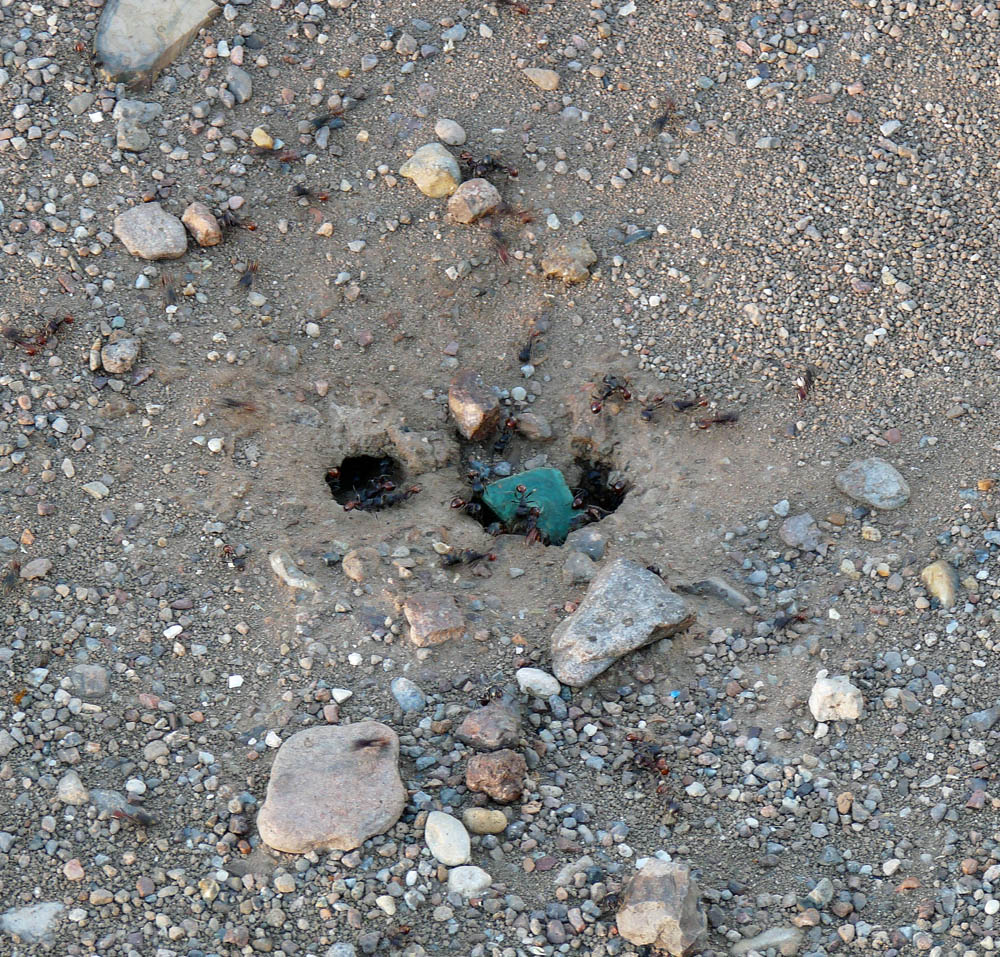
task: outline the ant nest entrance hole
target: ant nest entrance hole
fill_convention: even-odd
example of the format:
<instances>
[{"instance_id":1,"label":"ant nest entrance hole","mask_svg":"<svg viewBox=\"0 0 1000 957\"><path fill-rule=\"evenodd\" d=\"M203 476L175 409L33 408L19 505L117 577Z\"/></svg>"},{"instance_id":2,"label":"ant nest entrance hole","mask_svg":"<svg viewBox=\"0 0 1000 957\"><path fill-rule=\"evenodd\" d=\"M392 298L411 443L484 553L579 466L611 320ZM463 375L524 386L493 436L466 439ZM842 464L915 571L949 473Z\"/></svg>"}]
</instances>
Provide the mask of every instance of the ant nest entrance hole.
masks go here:
<instances>
[{"instance_id":1,"label":"ant nest entrance hole","mask_svg":"<svg viewBox=\"0 0 1000 957\"><path fill-rule=\"evenodd\" d=\"M623 471L613 468L610 464L585 458L579 457L574 460L579 470L577 481L572 490L578 498L583 497L582 509L595 509L589 517L589 522L600 521L615 511L622 505L632 486L627 480Z\"/></svg>"},{"instance_id":2,"label":"ant nest entrance hole","mask_svg":"<svg viewBox=\"0 0 1000 957\"><path fill-rule=\"evenodd\" d=\"M327 469L325 476L325 481L334 499L342 506L350 502L374 497L392 489L387 487L391 483L391 488L397 488L403 480L403 471L398 461L385 453L374 455L364 454L347 456L339 464ZM378 510L379 506L375 506L370 510Z\"/></svg>"}]
</instances>

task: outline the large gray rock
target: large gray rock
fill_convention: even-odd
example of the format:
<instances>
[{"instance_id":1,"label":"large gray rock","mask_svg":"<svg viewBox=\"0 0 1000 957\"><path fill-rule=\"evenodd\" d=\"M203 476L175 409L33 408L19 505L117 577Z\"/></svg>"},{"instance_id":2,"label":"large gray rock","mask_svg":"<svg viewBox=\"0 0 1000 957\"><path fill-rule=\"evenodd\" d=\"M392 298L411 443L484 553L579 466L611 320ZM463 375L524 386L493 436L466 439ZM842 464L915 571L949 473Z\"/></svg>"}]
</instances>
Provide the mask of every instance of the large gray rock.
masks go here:
<instances>
[{"instance_id":1,"label":"large gray rock","mask_svg":"<svg viewBox=\"0 0 1000 957\"><path fill-rule=\"evenodd\" d=\"M853 462L836 476L836 485L839 490L851 498L878 509L896 509L907 503L910 496L910 489L905 479L891 464L879 458L873 457Z\"/></svg>"},{"instance_id":2,"label":"large gray rock","mask_svg":"<svg viewBox=\"0 0 1000 957\"><path fill-rule=\"evenodd\" d=\"M65 908L61 902L44 902L10 910L0 916L0 930L18 937L25 943L36 943L50 936L55 929L58 917Z\"/></svg>"},{"instance_id":3,"label":"large gray rock","mask_svg":"<svg viewBox=\"0 0 1000 957\"><path fill-rule=\"evenodd\" d=\"M682 630L694 621L683 599L672 592L660 578L637 563L623 559L617 559L599 572L592 582L585 598L576 612L557 627L550 638L554 674L562 683L577 687L585 685L625 654Z\"/></svg>"},{"instance_id":4,"label":"large gray rock","mask_svg":"<svg viewBox=\"0 0 1000 957\"><path fill-rule=\"evenodd\" d=\"M361 722L349 725L311 728L294 734L282 744L273 763L265 802L256 820L262 840L276 850L291 853L337 849L352 850L374 835L384 833L396 823L405 807L406 793L398 772L399 741L393 729L379 722Z\"/></svg>"},{"instance_id":5,"label":"large gray rock","mask_svg":"<svg viewBox=\"0 0 1000 957\"><path fill-rule=\"evenodd\" d=\"M137 205L118 215L114 222L114 233L132 255L148 260L177 259L185 254L187 247L187 235L181 220L163 210L158 202Z\"/></svg>"},{"instance_id":6,"label":"large gray rock","mask_svg":"<svg viewBox=\"0 0 1000 957\"><path fill-rule=\"evenodd\" d=\"M772 948L783 957L792 957L797 954L804 938L804 932L800 929L793 927L783 927L766 930L751 938L739 941L731 947L731 953L737 957L753 952L766 953Z\"/></svg>"},{"instance_id":7,"label":"large gray rock","mask_svg":"<svg viewBox=\"0 0 1000 957\"><path fill-rule=\"evenodd\" d=\"M157 0L153 4L146 0L108 0L102 13L95 40L95 56L100 74L111 83L122 82L133 88L149 87L158 74L176 58L198 31L209 23L222 9L210 0Z\"/></svg>"},{"instance_id":8,"label":"large gray rock","mask_svg":"<svg viewBox=\"0 0 1000 957\"><path fill-rule=\"evenodd\" d=\"M700 891L690 876L689 868L684 864L659 860L654 858L647 861L626 885L622 895L623 904L617 916L618 930L623 938L636 945L651 945L675 957L685 957L695 952L699 939L705 934L707 927L706 916L700 905Z\"/></svg>"}]
</instances>

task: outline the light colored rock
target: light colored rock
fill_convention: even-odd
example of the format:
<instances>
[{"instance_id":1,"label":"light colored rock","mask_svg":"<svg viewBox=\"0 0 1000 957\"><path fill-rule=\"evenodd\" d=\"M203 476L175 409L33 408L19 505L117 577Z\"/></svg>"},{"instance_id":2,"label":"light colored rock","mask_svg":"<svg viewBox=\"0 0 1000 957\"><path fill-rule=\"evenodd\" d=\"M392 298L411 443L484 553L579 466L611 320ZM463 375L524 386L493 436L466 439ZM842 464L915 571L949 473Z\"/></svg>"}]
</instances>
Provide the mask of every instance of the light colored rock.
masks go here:
<instances>
[{"instance_id":1,"label":"light colored rock","mask_svg":"<svg viewBox=\"0 0 1000 957\"><path fill-rule=\"evenodd\" d=\"M399 742L394 731L382 723L367 721L347 725L310 728L296 733L281 744L271 770L266 799L256 821L262 839L270 848L289 853L355 849L370 837L388 831L402 815L407 796L398 771Z\"/></svg>"},{"instance_id":2,"label":"light colored rock","mask_svg":"<svg viewBox=\"0 0 1000 957\"><path fill-rule=\"evenodd\" d=\"M262 127L256 127L251 133L251 142L260 148L269 150L274 148L275 142L273 137L267 130Z\"/></svg>"},{"instance_id":3,"label":"light colored rock","mask_svg":"<svg viewBox=\"0 0 1000 957\"><path fill-rule=\"evenodd\" d=\"M5 729L0 728L0 758L6 757L18 746L19 742Z\"/></svg>"},{"instance_id":4,"label":"light colored rock","mask_svg":"<svg viewBox=\"0 0 1000 957\"><path fill-rule=\"evenodd\" d=\"M502 201L500 193L492 183L483 178L475 178L463 182L451 196L448 201L448 214L453 221L464 224L471 224L496 209Z\"/></svg>"},{"instance_id":5,"label":"light colored rock","mask_svg":"<svg viewBox=\"0 0 1000 957\"><path fill-rule=\"evenodd\" d=\"M108 0L102 12L95 42L95 58L102 76L112 83L121 82L132 87L149 87L158 74L176 58L198 31L209 23L222 9L210 0L157 0L156 4L143 0Z\"/></svg>"},{"instance_id":6,"label":"light colored rock","mask_svg":"<svg viewBox=\"0 0 1000 957\"><path fill-rule=\"evenodd\" d=\"M901 507L910 499L910 488L901 474L889 463L881 459L873 457L853 462L836 476L836 485L841 492L853 499L878 509L893 509Z\"/></svg>"},{"instance_id":7,"label":"light colored rock","mask_svg":"<svg viewBox=\"0 0 1000 957\"><path fill-rule=\"evenodd\" d=\"M810 513L803 513L798 515L789 517L782 523L779 533L783 542L790 547L810 551L815 550L821 542L820 530Z\"/></svg>"},{"instance_id":8,"label":"light colored rock","mask_svg":"<svg viewBox=\"0 0 1000 957\"><path fill-rule=\"evenodd\" d=\"M505 814L501 810L489 808L472 807L464 809L462 820L467 830L473 834L480 835L501 833L506 829L508 822Z\"/></svg>"},{"instance_id":9,"label":"light colored rock","mask_svg":"<svg viewBox=\"0 0 1000 957\"><path fill-rule=\"evenodd\" d=\"M222 240L222 232L218 222L210 209L204 204L200 202L193 202L187 208L182 217L182 221L198 244L203 247L209 247L219 244Z\"/></svg>"},{"instance_id":10,"label":"light colored rock","mask_svg":"<svg viewBox=\"0 0 1000 957\"><path fill-rule=\"evenodd\" d=\"M466 133L462 126L454 120L446 118L439 118L435 125L435 135L445 144L451 146L456 146L463 145L466 141Z\"/></svg>"},{"instance_id":11,"label":"light colored rock","mask_svg":"<svg viewBox=\"0 0 1000 957\"><path fill-rule=\"evenodd\" d=\"M546 700L553 695L558 695L561 690L561 684L554 676L540 669L527 667L518 669L515 676L522 693L531 694L538 698Z\"/></svg>"},{"instance_id":12,"label":"light colored rock","mask_svg":"<svg viewBox=\"0 0 1000 957\"><path fill-rule=\"evenodd\" d=\"M340 942L332 945L326 952L325 957L356 957L356 948L351 944L344 942Z\"/></svg>"},{"instance_id":13,"label":"light colored rock","mask_svg":"<svg viewBox=\"0 0 1000 957\"><path fill-rule=\"evenodd\" d=\"M828 676L825 672L821 672L814 683L808 702L811 713L817 721L856 720L862 716L864 709L864 701L861 691L848 680L847 676Z\"/></svg>"},{"instance_id":14,"label":"light colored rock","mask_svg":"<svg viewBox=\"0 0 1000 957\"><path fill-rule=\"evenodd\" d=\"M601 570L590 584L586 596L576 612L557 626L551 637L553 672L562 683L575 687L586 685L625 654L687 628L694 620L683 599L671 591L661 578L634 562L624 559L616 559Z\"/></svg>"},{"instance_id":15,"label":"light colored rock","mask_svg":"<svg viewBox=\"0 0 1000 957\"><path fill-rule=\"evenodd\" d=\"M399 168L400 175L412 181L422 193L433 198L448 196L455 192L462 179L458 164L454 157L442 144L434 142L421 147Z\"/></svg>"},{"instance_id":16,"label":"light colored rock","mask_svg":"<svg viewBox=\"0 0 1000 957\"><path fill-rule=\"evenodd\" d=\"M492 883L492 876L483 869L477 866L458 866L448 872L448 893L456 893L465 898L475 897L490 887Z\"/></svg>"},{"instance_id":17,"label":"light colored rock","mask_svg":"<svg viewBox=\"0 0 1000 957\"><path fill-rule=\"evenodd\" d=\"M76 771L70 769L60 779L57 785L57 798L65 804L74 805L83 805L89 803L89 791L84 785Z\"/></svg>"},{"instance_id":18,"label":"light colored rock","mask_svg":"<svg viewBox=\"0 0 1000 957\"><path fill-rule=\"evenodd\" d=\"M465 631L465 620L453 596L442 592L424 592L423 594L411 597L404 602L403 610L410 626L410 638L413 643L421 647L436 645L455 638L460 638Z\"/></svg>"},{"instance_id":19,"label":"light colored rock","mask_svg":"<svg viewBox=\"0 0 1000 957\"><path fill-rule=\"evenodd\" d=\"M481 441L491 435L499 424L501 412L498 396L488 387L478 373L468 370L463 370L456 375L449 387L449 408L459 431L464 437L473 441Z\"/></svg>"},{"instance_id":20,"label":"light colored rock","mask_svg":"<svg viewBox=\"0 0 1000 957\"><path fill-rule=\"evenodd\" d=\"M114 234L132 255L147 260L177 259L185 254L187 247L187 238L183 225L179 219L163 210L159 203L154 202L135 206L118 215L114 222Z\"/></svg>"},{"instance_id":21,"label":"light colored rock","mask_svg":"<svg viewBox=\"0 0 1000 957\"><path fill-rule=\"evenodd\" d=\"M547 250L541 262L544 275L549 278L557 278L568 284L582 282L590 278L589 267L597 262L597 257L586 238L580 237L557 242Z\"/></svg>"},{"instance_id":22,"label":"light colored rock","mask_svg":"<svg viewBox=\"0 0 1000 957\"><path fill-rule=\"evenodd\" d=\"M352 581L361 582L371 579L377 573L381 563L381 558L377 550L369 546L364 546L351 550L344 555L341 565L344 575Z\"/></svg>"},{"instance_id":23,"label":"light colored rock","mask_svg":"<svg viewBox=\"0 0 1000 957\"><path fill-rule=\"evenodd\" d=\"M944 560L937 560L924 568L921 573L921 580L931 597L937 599L943 608L950 609L955 605L959 580L958 575L954 567Z\"/></svg>"},{"instance_id":24,"label":"light colored rock","mask_svg":"<svg viewBox=\"0 0 1000 957\"><path fill-rule=\"evenodd\" d=\"M793 927L769 929L751 938L739 941L731 947L731 953L737 957L755 952L766 954L772 947L783 957L793 957L798 953L804 938L804 932L800 929Z\"/></svg>"},{"instance_id":25,"label":"light colored rock","mask_svg":"<svg viewBox=\"0 0 1000 957\"><path fill-rule=\"evenodd\" d=\"M277 576L290 588L315 592L320 591L320 586L317 580L305 574L298 569L290 553L282 548L273 552L269 557L270 565Z\"/></svg>"},{"instance_id":26,"label":"light colored rock","mask_svg":"<svg viewBox=\"0 0 1000 957\"><path fill-rule=\"evenodd\" d=\"M101 350L101 363L105 371L114 375L122 374L131 370L140 353L141 344L139 339L125 336L117 339L104 345Z\"/></svg>"},{"instance_id":27,"label":"light colored rock","mask_svg":"<svg viewBox=\"0 0 1000 957\"><path fill-rule=\"evenodd\" d=\"M686 865L652 858L629 880L622 893L622 906L617 915L618 930L623 938L636 945L651 945L675 957L686 957L694 953L707 928L707 920L700 903L700 892Z\"/></svg>"},{"instance_id":28,"label":"light colored rock","mask_svg":"<svg viewBox=\"0 0 1000 957\"><path fill-rule=\"evenodd\" d=\"M37 943L50 937L56 929L59 916L66 907L60 902L44 902L10 910L0 916L0 930L20 938L22 942L29 944Z\"/></svg>"},{"instance_id":29,"label":"light colored rock","mask_svg":"<svg viewBox=\"0 0 1000 957\"><path fill-rule=\"evenodd\" d=\"M469 835L461 821L451 815L438 811L430 811L425 824L425 840L432 855L441 863L450 867L466 864L470 858L471 846Z\"/></svg>"},{"instance_id":30,"label":"light colored rock","mask_svg":"<svg viewBox=\"0 0 1000 957\"><path fill-rule=\"evenodd\" d=\"M104 666L94 663L84 662L73 666L68 675L71 682L74 693L85 700L90 700L101 697L109 691L109 679L107 670Z\"/></svg>"},{"instance_id":31,"label":"light colored rock","mask_svg":"<svg viewBox=\"0 0 1000 957\"><path fill-rule=\"evenodd\" d=\"M559 74L555 70L540 68L534 68L530 67L522 70L523 75L532 83L541 90L548 92L554 91L558 88L560 80Z\"/></svg>"},{"instance_id":32,"label":"light colored rock","mask_svg":"<svg viewBox=\"0 0 1000 957\"><path fill-rule=\"evenodd\" d=\"M49 559L45 558L38 558L30 560L23 565L20 570L20 578L24 580L34 580L45 577L51 570L53 566L53 562Z\"/></svg>"}]
</instances>

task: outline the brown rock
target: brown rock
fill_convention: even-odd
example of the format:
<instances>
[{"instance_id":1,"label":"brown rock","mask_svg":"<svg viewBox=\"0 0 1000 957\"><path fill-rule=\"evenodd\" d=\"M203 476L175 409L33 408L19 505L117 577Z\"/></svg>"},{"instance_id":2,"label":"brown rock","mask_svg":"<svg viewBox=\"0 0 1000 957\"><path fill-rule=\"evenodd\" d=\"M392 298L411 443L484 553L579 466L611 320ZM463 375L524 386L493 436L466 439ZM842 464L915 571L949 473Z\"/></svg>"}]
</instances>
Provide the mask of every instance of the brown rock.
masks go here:
<instances>
[{"instance_id":1,"label":"brown rock","mask_svg":"<svg viewBox=\"0 0 1000 957\"><path fill-rule=\"evenodd\" d=\"M480 750L489 751L514 747L520 742L520 718L516 710L510 705L498 701L469 713L461 724L456 733L459 740Z\"/></svg>"},{"instance_id":2,"label":"brown rock","mask_svg":"<svg viewBox=\"0 0 1000 957\"><path fill-rule=\"evenodd\" d=\"M456 376L449 389L449 408L462 435L471 440L478 441L486 438L496 430L500 420L500 404L492 389L488 388L479 374L471 371L463 371Z\"/></svg>"},{"instance_id":3,"label":"brown rock","mask_svg":"<svg viewBox=\"0 0 1000 957\"><path fill-rule=\"evenodd\" d=\"M690 876L689 868L683 864L652 858L629 881L622 894L623 905L617 916L617 926L622 937L632 943L639 945L651 945L675 957L686 957L695 951L699 940L707 930L706 916L700 905L700 891Z\"/></svg>"},{"instance_id":4,"label":"brown rock","mask_svg":"<svg viewBox=\"0 0 1000 957\"><path fill-rule=\"evenodd\" d=\"M450 639L461 637L465 630L465 620L453 596L442 592L427 592L422 595L412 597L406 600L403 609L410 626L410 637L413 643L421 647L440 644Z\"/></svg>"},{"instance_id":5,"label":"brown rock","mask_svg":"<svg viewBox=\"0 0 1000 957\"><path fill-rule=\"evenodd\" d=\"M204 203L194 202L187 207L182 217L182 221L194 238L200 247L209 247L219 244L222 239L222 231L215 217L211 211Z\"/></svg>"},{"instance_id":6,"label":"brown rock","mask_svg":"<svg viewBox=\"0 0 1000 957\"><path fill-rule=\"evenodd\" d=\"M418 475L444 467L457 459L457 447L451 437L443 431L407 431L397 426L390 426L387 430L387 434L394 447L398 457L409 473Z\"/></svg>"},{"instance_id":7,"label":"brown rock","mask_svg":"<svg viewBox=\"0 0 1000 957\"><path fill-rule=\"evenodd\" d=\"M474 178L462 183L448 201L448 214L454 222L465 224L471 224L492 211L501 203L500 193L493 184L483 178Z\"/></svg>"},{"instance_id":8,"label":"brown rock","mask_svg":"<svg viewBox=\"0 0 1000 957\"><path fill-rule=\"evenodd\" d=\"M371 547L363 547L347 552L342 558L342 569L345 576L356 583L371 579L377 572L381 561L378 551Z\"/></svg>"},{"instance_id":9,"label":"brown rock","mask_svg":"<svg viewBox=\"0 0 1000 957\"><path fill-rule=\"evenodd\" d=\"M559 242L547 251L541 263L544 275L549 278L560 278L566 283L580 283L590 278L589 267L597 262L597 257L586 238L580 237Z\"/></svg>"},{"instance_id":10,"label":"brown rock","mask_svg":"<svg viewBox=\"0 0 1000 957\"><path fill-rule=\"evenodd\" d=\"M522 795L524 778L527 772L526 762L522 755L511 750L501 750L491 753L474 755L469 760L466 772L466 785L472 791L482 792L500 803L511 803Z\"/></svg>"},{"instance_id":11,"label":"brown rock","mask_svg":"<svg viewBox=\"0 0 1000 957\"><path fill-rule=\"evenodd\" d=\"M846 814L850 812L853 802L854 797L852 792L845 791L838 794L836 801L837 809L840 814Z\"/></svg>"},{"instance_id":12,"label":"brown rock","mask_svg":"<svg viewBox=\"0 0 1000 957\"><path fill-rule=\"evenodd\" d=\"M405 807L406 793L397 770L399 743L394 730L379 722L360 722L349 725L314 727L296 733L282 744L272 766L266 799L256 821L262 839L270 848L289 853L354 849L374 835L384 833L396 823Z\"/></svg>"}]
</instances>

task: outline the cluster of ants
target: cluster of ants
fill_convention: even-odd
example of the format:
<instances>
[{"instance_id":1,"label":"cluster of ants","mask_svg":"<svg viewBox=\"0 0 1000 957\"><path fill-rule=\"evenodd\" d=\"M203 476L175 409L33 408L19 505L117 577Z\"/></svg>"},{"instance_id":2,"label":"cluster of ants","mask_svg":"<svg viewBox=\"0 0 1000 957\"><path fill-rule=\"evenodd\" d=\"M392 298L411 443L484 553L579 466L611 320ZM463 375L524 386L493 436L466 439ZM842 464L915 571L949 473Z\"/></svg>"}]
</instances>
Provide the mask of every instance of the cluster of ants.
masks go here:
<instances>
[{"instance_id":1,"label":"cluster of ants","mask_svg":"<svg viewBox=\"0 0 1000 957\"><path fill-rule=\"evenodd\" d=\"M391 476L392 462L390 458L384 457L378 462L376 475L360 487L356 485L350 490L353 497L344 502L342 506L345 511L376 511L398 505L421 491L420 486L414 485L400 490ZM340 491L341 469L335 466L327 470L327 481L332 491L336 492Z\"/></svg>"},{"instance_id":2,"label":"cluster of ants","mask_svg":"<svg viewBox=\"0 0 1000 957\"><path fill-rule=\"evenodd\" d=\"M70 324L74 321L71 315L50 318L38 332L29 333L12 325L3 325L0 329L0 335L14 346L22 349L31 357L47 344L48 340L55 335L63 324Z\"/></svg>"},{"instance_id":3,"label":"cluster of ants","mask_svg":"<svg viewBox=\"0 0 1000 957\"><path fill-rule=\"evenodd\" d=\"M629 379L608 374L603 377L601 384L592 395L590 409L595 414L599 414L608 400L617 395L625 403L632 399ZM643 400L640 416L645 422L651 422L657 410L668 405L677 413L708 406L708 400L679 398L671 399L665 394L660 393ZM724 411L696 420L698 429L706 429L719 424L735 423L739 417L737 411Z\"/></svg>"}]
</instances>

